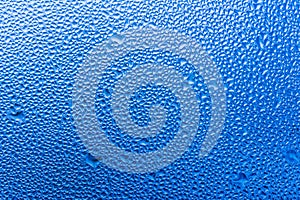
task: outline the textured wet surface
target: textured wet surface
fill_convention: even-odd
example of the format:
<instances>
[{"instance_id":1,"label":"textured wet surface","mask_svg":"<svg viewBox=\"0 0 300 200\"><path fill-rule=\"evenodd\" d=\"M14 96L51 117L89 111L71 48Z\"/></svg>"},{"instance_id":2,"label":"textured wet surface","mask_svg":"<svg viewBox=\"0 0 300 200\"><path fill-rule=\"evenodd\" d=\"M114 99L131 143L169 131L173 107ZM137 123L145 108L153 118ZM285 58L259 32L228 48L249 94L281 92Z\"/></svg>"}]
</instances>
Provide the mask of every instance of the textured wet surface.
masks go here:
<instances>
[{"instance_id":1,"label":"textured wet surface","mask_svg":"<svg viewBox=\"0 0 300 200\"><path fill-rule=\"evenodd\" d=\"M0 199L13 198L135 198L152 199L178 197L183 199L222 198L248 199L253 198L265 199L285 197L289 199L295 199L300 196L300 113L299 21L300 15L298 1L242 1L182 2L174 3L163 1L127 3L113 2L95 2L73 3L69 2L17 3L8 2L0 4L0 156L1 160L0 173ZM183 75L196 93L200 113L198 130L191 144L183 155L167 166L152 172L140 174L121 172L106 165L92 156L82 141L75 126L72 114L72 100L76 74L94 47L110 38L118 43L123 40L115 35L129 29L146 25L179 32L192 38L207 52L217 67L226 89L226 117L220 138L208 156L199 159L199 150L208 130L211 116L211 97L203 79L189 62L165 51L140 49L115 60L114 64L106 68L106 76L98 77L108 84L99 83L95 97L95 111L100 124L102 116L109 121L102 124L111 143L128 152L143 153L155 151L169 144L181 124L180 105L179 100L172 91L164 86L154 84L142 85L129 97L129 115L133 123L142 127L151 124L151 113L162 113L162 118L156 121L168 123L156 125L167 128L150 140L137 139L123 131L118 131L116 123L110 124L114 116L109 107L110 91L115 85L114 77L120 79L123 70L146 60L156 63L172 64L177 71ZM107 89L100 93L102 87Z\"/></svg>"}]
</instances>

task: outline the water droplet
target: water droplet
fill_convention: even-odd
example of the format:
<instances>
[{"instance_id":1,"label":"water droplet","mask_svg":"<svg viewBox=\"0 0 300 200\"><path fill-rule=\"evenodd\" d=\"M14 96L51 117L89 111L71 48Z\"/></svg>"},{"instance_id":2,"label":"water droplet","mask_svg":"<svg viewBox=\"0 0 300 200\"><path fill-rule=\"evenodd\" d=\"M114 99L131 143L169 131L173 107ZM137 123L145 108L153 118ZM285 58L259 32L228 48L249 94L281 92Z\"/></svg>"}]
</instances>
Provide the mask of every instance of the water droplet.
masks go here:
<instances>
[{"instance_id":1,"label":"water droplet","mask_svg":"<svg viewBox=\"0 0 300 200\"><path fill-rule=\"evenodd\" d=\"M10 109L8 113L8 115L10 118L15 120L16 121L21 122L25 119L25 115L23 111L20 106L16 105Z\"/></svg>"},{"instance_id":2,"label":"water droplet","mask_svg":"<svg viewBox=\"0 0 300 200\"><path fill-rule=\"evenodd\" d=\"M300 157L295 150L290 150L286 152L285 155L286 160L291 163L298 163L300 159Z\"/></svg>"},{"instance_id":3,"label":"water droplet","mask_svg":"<svg viewBox=\"0 0 300 200\"><path fill-rule=\"evenodd\" d=\"M87 164L88 164L94 168L96 168L99 164L99 162L95 157L88 153L86 156L85 160Z\"/></svg>"},{"instance_id":4,"label":"water droplet","mask_svg":"<svg viewBox=\"0 0 300 200\"><path fill-rule=\"evenodd\" d=\"M247 182L248 182L248 178L246 174L242 172L240 172L233 181L234 183L239 185L243 187L244 187Z\"/></svg>"},{"instance_id":5,"label":"water droplet","mask_svg":"<svg viewBox=\"0 0 300 200\"><path fill-rule=\"evenodd\" d=\"M121 35L117 34L113 35L110 39L110 40L119 44L122 44L124 40L125 37Z\"/></svg>"}]
</instances>

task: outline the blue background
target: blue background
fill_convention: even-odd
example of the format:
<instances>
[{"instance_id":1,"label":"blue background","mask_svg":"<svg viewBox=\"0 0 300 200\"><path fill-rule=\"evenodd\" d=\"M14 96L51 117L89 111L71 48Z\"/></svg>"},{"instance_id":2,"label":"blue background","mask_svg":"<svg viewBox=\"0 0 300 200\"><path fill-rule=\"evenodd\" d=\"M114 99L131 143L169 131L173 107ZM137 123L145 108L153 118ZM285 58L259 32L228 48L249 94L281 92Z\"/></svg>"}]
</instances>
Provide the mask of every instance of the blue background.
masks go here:
<instances>
[{"instance_id":1,"label":"blue background","mask_svg":"<svg viewBox=\"0 0 300 200\"><path fill-rule=\"evenodd\" d=\"M300 69L299 65L300 57L300 15L299 0L289 1L183 1L173 2L165 1L117 1L97 2L85 1L81 2L51 1L35 2L8 1L0 3L0 182L0 198L37 198L41 199L80 198L124 198L157 199L177 198L184 199L214 199L218 198L235 199L263 199L278 198L297 199L300 195ZM124 31L131 27L142 27L149 23L166 29L177 30L195 39L207 50L219 69L227 89L227 114L222 136L208 157L201 159L197 158L203 136L198 134L194 142L184 155L171 165L155 173L139 174L122 173L107 167L88 154L75 129L71 113L72 105L72 89L77 69L94 46L116 33Z\"/></svg>"}]
</instances>

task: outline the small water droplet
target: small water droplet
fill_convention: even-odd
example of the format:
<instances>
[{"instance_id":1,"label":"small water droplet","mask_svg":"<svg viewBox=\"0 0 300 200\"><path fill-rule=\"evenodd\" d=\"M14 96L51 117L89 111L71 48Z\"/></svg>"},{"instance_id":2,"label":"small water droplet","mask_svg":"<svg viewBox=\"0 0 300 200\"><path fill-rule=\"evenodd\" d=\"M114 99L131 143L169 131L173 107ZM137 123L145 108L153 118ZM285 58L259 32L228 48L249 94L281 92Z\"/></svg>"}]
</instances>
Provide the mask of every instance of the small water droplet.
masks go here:
<instances>
[{"instance_id":1,"label":"small water droplet","mask_svg":"<svg viewBox=\"0 0 300 200\"><path fill-rule=\"evenodd\" d=\"M187 64L187 61L184 59L180 58L179 61L180 65L183 66Z\"/></svg>"},{"instance_id":2,"label":"small water droplet","mask_svg":"<svg viewBox=\"0 0 300 200\"><path fill-rule=\"evenodd\" d=\"M299 156L295 150L290 150L286 152L285 157L287 161L291 163L296 163L294 162L298 163L300 159Z\"/></svg>"},{"instance_id":3,"label":"small water droplet","mask_svg":"<svg viewBox=\"0 0 300 200\"><path fill-rule=\"evenodd\" d=\"M25 119L25 115L23 111L20 106L16 105L10 109L8 113L8 116L12 119L16 121L21 122Z\"/></svg>"},{"instance_id":4,"label":"small water droplet","mask_svg":"<svg viewBox=\"0 0 300 200\"><path fill-rule=\"evenodd\" d=\"M247 182L248 182L248 178L246 174L242 172L241 172L235 177L237 178L233 180L233 182L243 187L244 187Z\"/></svg>"},{"instance_id":5,"label":"small water droplet","mask_svg":"<svg viewBox=\"0 0 300 200\"><path fill-rule=\"evenodd\" d=\"M95 168L99 165L99 161L92 155L88 153L89 154L87 154L85 159L86 163Z\"/></svg>"},{"instance_id":6,"label":"small water droplet","mask_svg":"<svg viewBox=\"0 0 300 200\"><path fill-rule=\"evenodd\" d=\"M113 35L110 39L110 40L119 44L122 44L125 38L124 36L117 34Z\"/></svg>"}]
</instances>

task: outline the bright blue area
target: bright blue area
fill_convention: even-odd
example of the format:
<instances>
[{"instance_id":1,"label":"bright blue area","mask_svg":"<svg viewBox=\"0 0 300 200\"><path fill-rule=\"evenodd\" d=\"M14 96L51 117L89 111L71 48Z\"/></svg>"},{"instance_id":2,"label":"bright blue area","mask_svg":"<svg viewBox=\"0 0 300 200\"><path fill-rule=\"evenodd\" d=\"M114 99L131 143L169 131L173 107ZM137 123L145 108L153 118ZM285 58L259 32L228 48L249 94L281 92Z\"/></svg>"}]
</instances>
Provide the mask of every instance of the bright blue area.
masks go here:
<instances>
[{"instance_id":1,"label":"bright blue area","mask_svg":"<svg viewBox=\"0 0 300 200\"><path fill-rule=\"evenodd\" d=\"M149 84L138 89L130 99L129 113L133 121L140 126L146 126L151 119L149 113L149 109L154 105L161 105L164 109L166 113L166 119L165 124L160 131L154 136L145 138L133 137L122 131L117 125L113 117L113 111L111 107L111 96L114 91L116 82L129 71L136 67L146 64L153 63L164 65L174 66L174 70L178 71L184 78L191 82L191 86L196 93L199 104L199 111L200 115L198 134L204 134L207 127L207 121L209 121L210 107L211 107L210 98L201 102L201 97L208 93L203 80L194 67L184 60L167 52L156 51L147 49L142 51L138 50L134 51L128 55L118 59L120 61L107 68L99 82L99 86L96 97L95 108L99 121L100 125L102 129L113 143L119 147L131 152L144 153L157 150L164 147L172 139L178 131L181 124L181 118L180 105L176 96L166 87Z\"/></svg>"},{"instance_id":2,"label":"bright blue area","mask_svg":"<svg viewBox=\"0 0 300 200\"><path fill-rule=\"evenodd\" d=\"M30 199L101 198L168 199L177 197L185 199L279 199L283 197L290 199L299 199L300 171L300 136L299 131L300 71L299 66L300 56L299 45L300 10L298 1L203 1L189 2L181 1L173 4L166 1L156 1L131 3L127 1L119 2L80 3L59 1L38 3L6 1L0 4L0 180L0 199ZM193 38L207 50L220 70L227 90L227 114L222 136L208 157L199 160L198 153L208 125L207 118L210 114L205 112L200 120L204 123L190 148L182 157L169 166L155 173L139 175L123 173L110 169L90 156L80 140L73 123L72 114L72 89L77 69L94 46L117 32L136 26L140 27L149 23L168 29L177 30Z\"/></svg>"}]
</instances>

